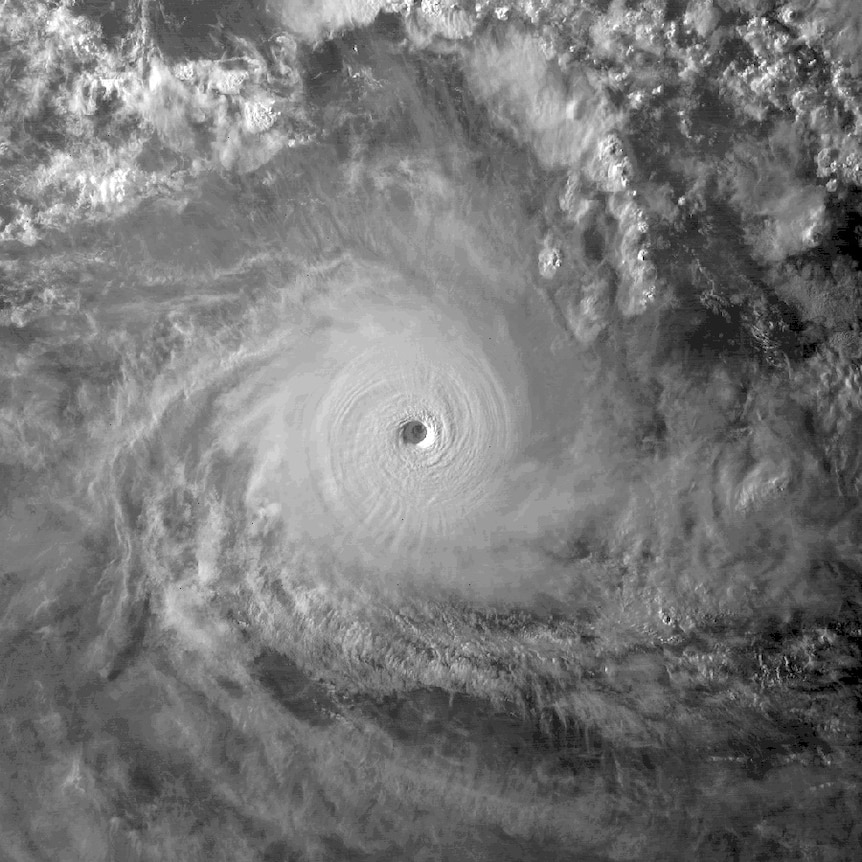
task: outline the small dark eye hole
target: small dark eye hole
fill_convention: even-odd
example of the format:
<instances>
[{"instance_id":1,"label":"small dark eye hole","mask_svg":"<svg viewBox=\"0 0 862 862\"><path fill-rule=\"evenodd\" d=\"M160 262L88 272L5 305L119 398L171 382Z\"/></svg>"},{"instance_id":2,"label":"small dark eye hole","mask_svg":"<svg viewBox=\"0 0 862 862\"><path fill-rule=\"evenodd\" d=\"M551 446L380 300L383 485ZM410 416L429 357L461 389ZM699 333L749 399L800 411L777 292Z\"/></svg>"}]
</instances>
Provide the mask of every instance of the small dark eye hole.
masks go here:
<instances>
[{"instance_id":1,"label":"small dark eye hole","mask_svg":"<svg viewBox=\"0 0 862 862\"><path fill-rule=\"evenodd\" d=\"M402 439L405 444L416 445L422 442L428 434L428 430L424 423L417 420L413 420L404 424L401 433Z\"/></svg>"}]
</instances>

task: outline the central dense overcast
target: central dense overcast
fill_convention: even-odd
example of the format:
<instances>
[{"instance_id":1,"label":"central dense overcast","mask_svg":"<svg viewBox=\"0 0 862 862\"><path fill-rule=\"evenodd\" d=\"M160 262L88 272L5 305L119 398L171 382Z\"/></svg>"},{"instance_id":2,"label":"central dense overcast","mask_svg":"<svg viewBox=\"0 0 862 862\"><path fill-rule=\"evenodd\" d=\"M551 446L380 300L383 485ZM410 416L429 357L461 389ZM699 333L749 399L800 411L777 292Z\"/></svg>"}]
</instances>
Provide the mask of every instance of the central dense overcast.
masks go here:
<instances>
[{"instance_id":1,"label":"central dense overcast","mask_svg":"<svg viewBox=\"0 0 862 862\"><path fill-rule=\"evenodd\" d=\"M857 860L862 854L860 731L862 459L862 274L862 6L849 0L690 0L519 2L6 0L0 4L0 860L275 862L483 860Z\"/></svg>"}]
</instances>

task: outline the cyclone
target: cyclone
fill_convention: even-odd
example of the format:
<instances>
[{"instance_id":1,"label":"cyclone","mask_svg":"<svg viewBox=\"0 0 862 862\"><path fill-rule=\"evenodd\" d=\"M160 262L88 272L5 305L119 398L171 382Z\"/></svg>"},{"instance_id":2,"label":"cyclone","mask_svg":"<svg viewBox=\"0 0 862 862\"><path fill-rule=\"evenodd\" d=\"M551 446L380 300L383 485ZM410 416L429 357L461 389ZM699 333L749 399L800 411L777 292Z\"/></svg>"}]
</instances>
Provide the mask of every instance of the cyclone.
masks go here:
<instances>
[{"instance_id":1,"label":"cyclone","mask_svg":"<svg viewBox=\"0 0 862 862\"><path fill-rule=\"evenodd\" d=\"M854 859L862 808L862 647L862 349L858 236L862 217L858 17L853 0L730 0L399 2L3 0L0 42L0 857L18 860L229 862L599 862L679 860Z\"/></svg>"},{"instance_id":2,"label":"cyclone","mask_svg":"<svg viewBox=\"0 0 862 862\"><path fill-rule=\"evenodd\" d=\"M448 537L491 500L517 444L524 405L510 402L520 387L512 378L508 392L487 359L469 343L469 331L456 340L438 338L407 321L392 321L398 327L377 337L362 324L358 336L370 344L339 371L308 424L307 452L325 502L348 533L359 542L388 547L420 547L427 541Z\"/></svg>"},{"instance_id":3,"label":"cyclone","mask_svg":"<svg viewBox=\"0 0 862 862\"><path fill-rule=\"evenodd\" d=\"M526 371L504 315L492 303L453 302L451 290L418 290L400 274L356 261L341 275L339 296L308 304L302 314L315 325L296 327L296 309L287 310L244 365L245 372L221 383L212 424L216 430L208 463L215 463L220 456L244 463L244 509L263 531L283 547L324 548L342 564L353 563L377 573L456 577L457 562L474 549L492 547L512 504L518 469L530 441L531 411Z\"/></svg>"}]
</instances>

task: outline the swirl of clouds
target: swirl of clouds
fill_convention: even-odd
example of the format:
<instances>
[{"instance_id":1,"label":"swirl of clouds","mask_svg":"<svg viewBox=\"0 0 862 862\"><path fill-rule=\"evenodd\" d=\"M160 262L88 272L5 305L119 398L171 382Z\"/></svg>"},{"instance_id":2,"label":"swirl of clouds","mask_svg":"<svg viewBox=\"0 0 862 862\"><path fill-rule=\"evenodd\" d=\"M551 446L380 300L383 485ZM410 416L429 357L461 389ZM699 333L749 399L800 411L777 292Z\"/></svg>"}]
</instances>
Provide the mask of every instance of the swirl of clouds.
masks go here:
<instances>
[{"instance_id":1,"label":"swirl of clouds","mask_svg":"<svg viewBox=\"0 0 862 862\"><path fill-rule=\"evenodd\" d=\"M361 563L378 573L405 578L412 574L453 577L471 549L491 549L495 532L505 529L506 511L511 508L518 465L527 446L531 416L524 370L504 316L488 303L483 317L451 300L446 304L417 296L410 300L411 285L396 273L356 266L340 284L342 296L324 305L334 323L275 347L236 388L219 399L219 443L231 457L244 450L251 457L246 501L249 511L267 512L268 529L278 532L282 540L307 547L323 543L343 561Z\"/></svg>"},{"instance_id":2,"label":"swirl of clouds","mask_svg":"<svg viewBox=\"0 0 862 862\"><path fill-rule=\"evenodd\" d=\"M246 3L6 1L0 16L0 133L0 321L0 707L0 857L13 859L307 862L398 860L839 859L859 831L859 617L862 371L857 268L846 252L859 220L857 8L825 0L791 0L774 16L757 0L519 2L275 0Z\"/></svg>"}]
</instances>

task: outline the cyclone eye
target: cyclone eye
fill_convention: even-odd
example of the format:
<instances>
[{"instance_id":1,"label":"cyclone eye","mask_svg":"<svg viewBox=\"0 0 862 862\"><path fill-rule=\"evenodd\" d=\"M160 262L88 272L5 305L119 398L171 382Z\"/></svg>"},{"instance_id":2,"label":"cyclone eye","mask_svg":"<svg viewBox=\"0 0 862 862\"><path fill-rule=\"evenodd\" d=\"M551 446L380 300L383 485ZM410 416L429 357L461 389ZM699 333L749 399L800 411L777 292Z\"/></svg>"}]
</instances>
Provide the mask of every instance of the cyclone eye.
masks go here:
<instances>
[{"instance_id":1,"label":"cyclone eye","mask_svg":"<svg viewBox=\"0 0 862 862\"><path fill-rule=\"evenodd\" d=\"M402 427L401 432L402 441L406 444L415 446L425 441L428 434L428 428L423 422L416 420L407 421Z\"/></svg>"}]
</instances>

